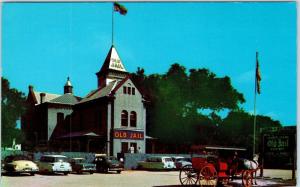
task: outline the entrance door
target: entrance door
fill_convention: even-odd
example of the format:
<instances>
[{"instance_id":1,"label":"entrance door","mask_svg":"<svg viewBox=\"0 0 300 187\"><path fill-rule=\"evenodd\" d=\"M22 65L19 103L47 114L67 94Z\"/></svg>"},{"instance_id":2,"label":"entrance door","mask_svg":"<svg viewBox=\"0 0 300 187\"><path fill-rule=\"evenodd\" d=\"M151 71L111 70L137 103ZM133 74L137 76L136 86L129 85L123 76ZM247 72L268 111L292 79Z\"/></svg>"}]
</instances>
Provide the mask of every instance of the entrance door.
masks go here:
<instances>
[{"instance_id":1,"label":"entrance door","mask_svg":"<svg viewBox=\"0 0 300 187\"><path fill-rule=\"evenodd\" d=\"M121 142L121 153L127 153L129 149L128 146L128 142Z\"/></svg>"}]
</instances>

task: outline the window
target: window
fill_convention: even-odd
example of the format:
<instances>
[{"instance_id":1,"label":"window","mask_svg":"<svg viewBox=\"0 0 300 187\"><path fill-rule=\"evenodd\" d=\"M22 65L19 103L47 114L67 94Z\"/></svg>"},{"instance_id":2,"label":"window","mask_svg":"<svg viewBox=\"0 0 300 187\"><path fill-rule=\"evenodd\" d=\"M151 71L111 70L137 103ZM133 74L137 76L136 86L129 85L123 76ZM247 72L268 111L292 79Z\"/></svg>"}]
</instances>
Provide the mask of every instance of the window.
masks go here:
<instances>
[{"instance_id":1,"label":"window","mask_svg":"<svg viewBox=\"0 0 300 187\"><path fill-rule=\"evenodd\" d=\"M136 123L137 117L136 112L132 111L130 114L130 126L132 127L136 127Z\"/></svg>"},{"instance_id":2,"label":"window","mask_svg":"<svg viewBox=\"0 0 300 187\"><path fill-rule=\"evenodd\" d=\"M64 119L64 113L57 113L57 124L62 123Z\"/></svg>"},{"instance_id":3,"label":"window","mask_svg":"<svg viewBox=\"0 0 300 187\"><path fill-rule=\"evenodd\" d=\"M123 110L121 114L121 126L128 126L128 112L125 110Z\"/></svg>"},{"instance_id":4,"label":"window","mask_svg":"<svg viewBox=\"0 0 300 187\"><path fill-rule=\"evenodd\" d=\"M132 95L135 95L135 88L132 88Z\"/></svg>"},{"instance_id":5,"label":"window","mask_svg":"<svg viewBox=\"0 0 300 187\"><path fill-rule=\"evenodd\" d=\"M127 87L124 86L123 89L123 94L126 94L127 92Z\"/></svg>"},{"instance_id":6,"label":"window","mask_svg":"<svg viewBox=\"0 0 300 187\"><path fill-rule=\"evenodd\" d=\"M128 94L131 95L131 87L128 87Z\"/></svg>"}]
</instances>

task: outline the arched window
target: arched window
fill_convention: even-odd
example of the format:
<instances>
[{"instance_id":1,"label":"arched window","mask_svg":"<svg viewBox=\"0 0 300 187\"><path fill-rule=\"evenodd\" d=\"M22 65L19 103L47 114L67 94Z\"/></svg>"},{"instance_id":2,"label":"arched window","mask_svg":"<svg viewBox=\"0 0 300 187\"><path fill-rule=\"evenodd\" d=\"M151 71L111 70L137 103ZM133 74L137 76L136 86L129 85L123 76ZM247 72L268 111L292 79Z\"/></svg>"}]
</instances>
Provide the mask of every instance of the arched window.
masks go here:
<instances>
[{"instance_id":1,"label":"arched window","mask_svg":"<svg viewBox=\"0 0 300 187\"><path fill-rule=\"evenodd\" d=\"M130 126L132 127L136 127L137 121L137 117L136 112L132 111L130 114Z\"/></svg>"},{"instance_id":2,"label":"arched window","mask_svg":"<svg viewBox=\"0 0 300 187\"><path fill-rule=\"evenodd\" d=\"M123 110L121 114L121 126L128 126L128 112L125 110Z\"/></svg>"}]
</instances>

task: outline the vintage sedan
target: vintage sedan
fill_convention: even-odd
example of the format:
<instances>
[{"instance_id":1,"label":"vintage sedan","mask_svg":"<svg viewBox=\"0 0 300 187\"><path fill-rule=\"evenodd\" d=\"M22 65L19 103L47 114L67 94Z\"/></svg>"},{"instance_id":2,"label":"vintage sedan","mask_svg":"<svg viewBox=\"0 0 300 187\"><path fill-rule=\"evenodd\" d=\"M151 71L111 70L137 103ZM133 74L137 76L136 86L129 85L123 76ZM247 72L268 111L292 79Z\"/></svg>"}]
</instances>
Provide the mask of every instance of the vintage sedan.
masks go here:
<instances>
[{"instance_id":1,"label":"vintage sedan","mask_svg":"<svg viewBox=\"0 0 300 187\"><path fill-rule=\"evenodd\" d=\"M122 173L120 172L124 170L124 166L122 162L118 160L117 159L116 157L112 156L108 156L104 154L97 154L96 153L94 162L96 165L96 170L97 172L101 172L116 171L118 173Z\"/></svg>"},{"instance_id":2,"label":"vintage sedan","mask_svg":"<svg viewBox=\"0 0 300 187\"><path fill-rule=\"evenodd\" d=\"M35 163L30 160L27 156L21 155L10 155L12 156L8 156L4 159L3 166L3 170L7 173L5 174L9 174L18 173L16 174L24 173L28 173L31 175L35 175L39 170L39 169Z\"/></svg>"},{"instance_id":3,"label":"vintage sedan","mask_svg":"<svg viewBox=\"0 0 300 187\"><path fill-rule=\"evenodd\" d=\"M142 161L138 162L138 164L137 169L152 170L172 170L176 168L174 163L171 157L165 156L152 156L154 157L149 157L144 161Z\"/></svg>"},{"instance_id":4,"label":"vintage sedan","mask_svg":"<svg viewBox=\"0 0 300 187\"><path fill-rule=\"evenodd\" d=\"M80 173L87 172L91 174L93 174L96 170L96 165L92 163L88 163L84 158L73 158L70 160L71 168L72 166L72 171L78 173L78 174Z\"/></svg>"},{"instance_id":5,"label":"vintage sedan","mask_svg":"<svg viewBox=\"0 0 300 187\"><path fill-rule=\"evenodd\" d=\"M172 157L173 162L174 161L176 168L177 169L179 169L187 165L192 165L191 160L192 159L180 156L174 156L176 157Z\"/></svg>"},{"instance_id":6,"label":"vintage sedan","mask_svg":"<svg viewBox=\"0 0 300 187\"><path fill-rule=\"evenodd\" d=\"M70 163L67 162L68 160L66 156L60 155L43 155L38 163L38 166L41 173L62 173L65 175L67 175L72 171Z\"/></svg>"}]
</instances>

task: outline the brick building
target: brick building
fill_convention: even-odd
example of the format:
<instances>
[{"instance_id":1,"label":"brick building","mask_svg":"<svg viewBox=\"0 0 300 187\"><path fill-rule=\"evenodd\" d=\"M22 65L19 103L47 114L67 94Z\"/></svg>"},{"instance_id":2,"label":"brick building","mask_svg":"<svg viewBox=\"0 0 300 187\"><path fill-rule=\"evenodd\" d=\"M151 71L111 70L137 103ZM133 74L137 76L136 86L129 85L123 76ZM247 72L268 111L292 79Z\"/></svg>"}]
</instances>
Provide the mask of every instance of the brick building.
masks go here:
<instances>
[{"instance_id":1,"label":"brick building","mask_svg":"<svg viewBox=\"0 0 300 187\"><path fill-rule=\"evenodd\" d=\"M27 101L29 107L27 112L22 118L21 127L26 136L27 144L27 149L43 149L57 151L75 151L98 152L105 153L116 156L119 153L131 151L145 153L146 131L146 112L145 101L142 94L132 81L121 60L114 46L111 47L101 68L96 74L97 78L97 88L82 98L73 94L73 87L69 78L64 86L64 94L61 95L35 91L33 86L29 86L29 91Z\"/></svg>"}]
</instances>

